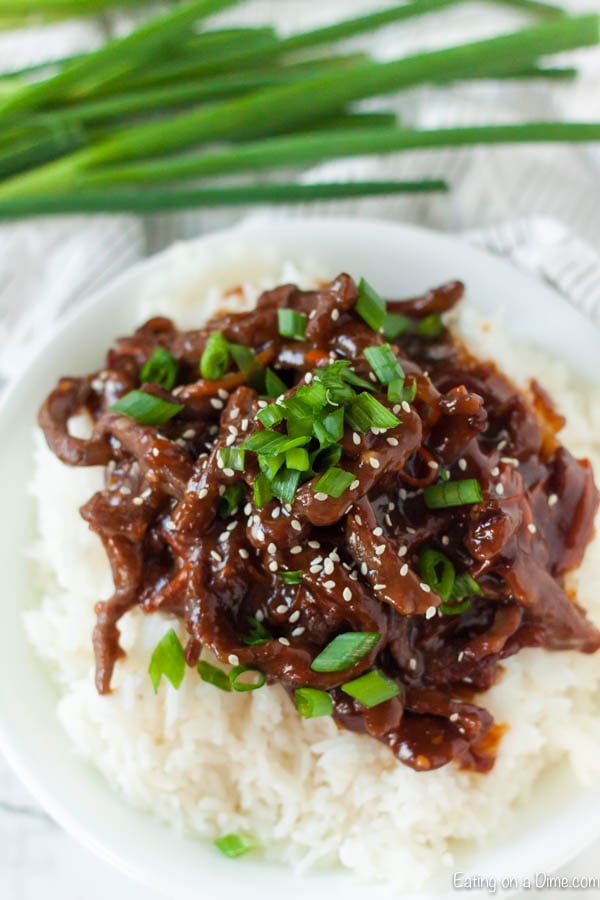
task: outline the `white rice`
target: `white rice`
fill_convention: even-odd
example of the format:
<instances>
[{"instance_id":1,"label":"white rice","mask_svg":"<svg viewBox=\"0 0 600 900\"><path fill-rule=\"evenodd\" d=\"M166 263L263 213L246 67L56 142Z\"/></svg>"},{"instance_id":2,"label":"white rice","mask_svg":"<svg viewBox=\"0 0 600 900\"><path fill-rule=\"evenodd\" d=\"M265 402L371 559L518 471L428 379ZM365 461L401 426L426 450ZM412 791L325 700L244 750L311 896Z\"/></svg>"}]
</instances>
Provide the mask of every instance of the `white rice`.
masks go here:
<instances>
[{"instance_id":1,"label":"white rice","mask_svg":"<svg viewBox=\"0 0 600 900\"><path fill-rule=\"evenodd\" d=\"M33 551L44 582L38 608L26 614L26 627L38 654L47 661L59 687L58 715L79 753L133 804L160 817L178 829L208 839L241 829L257 836L269 856L302 869L317 863L347 867L362 879L383 880L398 891L423 885L443 867L451 867L457 842L488 846L501 822L530 791L539 773L560 760L568 760L579 779L589 783L600 775L600 656L527 650L507 661L505 677L481 699L500 722L509 723L493 772L483 777L449 766L429 774L417 774L397 762L390 752L371 738L338 731L330 719L302 720L280 687L267 687L250 694L224 694L188 672L179 692L164 681L155 697L147 672L149 656L160 637L169 627L181 627L166 617L130 613L122 620L122 642L128 657L117 664L112 695L100 698L94 688L91 637L94 602L111 594L111 576L101 545L79 517L78 508L101 484L101 470L67 468L55 459L38 437L33 490L38 506L39 541ZM509 339L498 324L484 324L473 310L463 308L457 325L478 355L493 357L520 385L537 376L569 418L562 438L577 456L589 456L600 474L600 404L597 391L577 383L561 363ZM597 536L573 582L580 602L600 625L600 540ZM170 297L168 313L187 327L212 313L223 301L219 290L213 290L195 307ZM293 279L307 286L311 280L288 265L274 267L268 280L271 285ZM245 286L239 305L250 303L262 282ZM230 281L244 284L244 267ZM146 304L145 315L158 311L156 304Z\"/></svg>"}]
</instances>

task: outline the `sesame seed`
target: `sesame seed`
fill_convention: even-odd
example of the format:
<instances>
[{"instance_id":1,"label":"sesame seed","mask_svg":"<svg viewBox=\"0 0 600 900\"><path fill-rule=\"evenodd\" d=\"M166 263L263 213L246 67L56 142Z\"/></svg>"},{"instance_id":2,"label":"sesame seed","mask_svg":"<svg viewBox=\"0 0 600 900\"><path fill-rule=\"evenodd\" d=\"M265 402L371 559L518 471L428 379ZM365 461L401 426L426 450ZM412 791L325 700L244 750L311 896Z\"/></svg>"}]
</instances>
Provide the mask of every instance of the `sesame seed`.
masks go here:
<instances>
[{"instance_id":1,"label":"sesame seed","mask_svg":"<svg viewBox=\"0 0 600 900\"><path fill-rule=\"evenodd\" d=\"M236 435L234 435L230 434L226 439L225 443L227 447L228 447L232 446L236 439Z\"/></svg>"},{"instance_id":2,"label":"sesame seed","mask_svg":"<svg viewBox=\"0 0 600 900\"><path fill-rule=\"evenodd\" d=\"M312 540L308 542L308 544L309 548L314 549L319 549L320 547L320 542L313 540Z\"/></svg>"},{"instance_id":3,"label":"sesame seed","mask_svg":"<svg viewBox=\"0 0 600 900\"><path fill-rule=\"evenodd\" d=\"M431 606L426 609L425 615L426 619L430 619L436 615L436 607L432 606Z\"/></svg>"},{"instance_id":4,"label":"sesame seed","mask_svg":"<svg viewBox=\"0 0 600 900\"><path fill-rule=\"evenodd\" d=\"M249 553L246 549L242 548L241 547L238 551L239 556L243 559L248 559L249 557Z\"/></svg>"},{"instance_id":5,"label":"sesame seed","mask_svg":"<svg viewBox=\"0 0 600 900\"><path fill-rule=\"evenodd\" d=\"M305 383L309 384L312 382L313 378L312 372L311 374L310 372L306 374L305 379Z\"/></svg>"},{"instance_id":6,"label":"sesame seed","mask_svg":"<svg viewBox=\"0 0 600 900\"><path fill-rule=\"evenodd\" d=\"M408 492L404 488L400 488L399 491L399 496L402 501L406 500L408 496Z\"/></svg>"},{"instance_id":7,"label":"sesame seed","mask_svg":"<svg viewBox=\"0 0 600 900\"><path fill-rule=\"evenodd\" d=\"M298 554L302 552L302 547L299 545L295 545L290 549L290 553L294 555Z\"/></svg>"},{"instance_id":8,"label":"sesame seed","mask_svg":"<svg viewBox=\"0 0 600 900\"><path fill-rule=\"evenodd\" d=\"M323 583L324 588L328 590L332 590L336 588L336 584L333 580L329 580Z\"/></svg>"},{"instance_id":9,"label":"sesame seed","mask_svg":"<svg viewBox=\"0 0 600 900\"><path fill-rule=\"evenodd\" d=\"M292 612L289 617L289 622L293 624L299 620L301 614L300 610L295 610L297 611Z\"/></svg>"},{"instance_id":10,"label":"sesame seed","mask_svg":"<svg viewBox=\"0 0 600 900\"><path fill-rule=\"evenodd\" d=\"M252 507L250 503L247 503L244 507L243 511L246 516L250 516L252 512Z\"/></svg>"},{"instance_id":11,"label":"sesame seed","mask_svg":"<svg viewBox=\"0 0 600 900\"><path fill-rule=\"evenodd\" d=\"M368 572L368 567L366 563L367 562L362 562L360 566L361 575L366 576Z\"/></svg>"},{"instance_id":12,"label":"sesame seed","mask_svg":"<svg viewBox=\"0 0 600 900\"><path fill-rule=\"evenodd\" d=\"M413 658L410 659L409 664L409 668L411 671L415 671L417 667L417 659L413 657Z\"/></svg>"},{"instance_id":13,"label":"sesame seed","mask_svg":"<svg viewBox=\"0 0 600 900\"><path fill-rule=\"evenodd\" d=\"M433 470L437 470L439 466L438 462L434 460L429 460L428 463L428 467L432 469Z\"/></svg>"},{"instance_id":14,"label":"sesame seed","mask_svg":"<svg viewBox=\"0 0 600 900\"><path fill-rule=\"evenodd\" d=\"M420 584L420 588L426 593L430 593L431 591L431 587L427 584L425 582L421 582Z\"/></svg>"},{"instance_id":15,"label":"sesame seed","mask_svg":"<svg viewBox=\"0 0 600 900\"><path fill-rule=\"evenodd\" d=\"M550 494L548 498L548 506L551 507L555 506L558 502L558 498L559 499L557 494Z\"/></svg>"},{"instance_id":16,"label":"sesame seed","mask_svg":"<svg viewBox=\"0 0 600 900\"><path fill-rule=\"evenodd\" d=\"M392 521L390 516L387 512L384 517L384 520L386 524L388 527L392 527Z\"/></svg>"},{"instance_id":17,"label":"sesame seed","mask_svg":"<svg viewBox=\"0 0 600 900\"><path fill-rule=\"evenodd\" d=\"M465 653L464 651L460 651L458 654L457 659L458 662L461 662L463 659L465 655Z\"/></svg>"},{"instance_id":18,"label":"sesame seed","mask_svg":"<svg viewBox=\"0 0 600 900\"><path fill-rule=\"evenodd\" d=\"M382 544L375 547L375 555L380 556L385 552L386 548L385 544Z\"/></svg>"},{"instance_id":19,"label":"sesame seed","mask_svg":"<svg viewBox=\"0 0 600 900\"><path fill-rule=\"evenodd\" d=\"M459 717L459 714L457 713L452 713L449 717L449 721L454 722L458 721Z\"/></svg>"},{"instance_id":20,"label":"sesame seed","mask_svg":"<svg viewBox=\"0 0 600 900\"><path fill-rule=\"evenodd\" d=\"M262 622L264 621L265 616L263 611L261 610L257 610L255 614L255 617L257 621Z\"/></svg>"},{"instance_id":21,"label":"sesame seed","mask_svg":"<svg viewBox=\"0 0 600 900\"><path fill-rule=\"evenodd\" d=\"M227 531L225 531L218 535L218 541L221 542L229 540L231 534Z\"/></svg>"},{"instance_id":22,"label":"sesame seed","mask_svg":"<svg viewBox=\"0 0 600 900\"><path fill-rule=\"evenodd\" d=\"M399 440L394 437L388 437L387 436L386 441L389 445L393 447L397 447L399 443L398 441Z\"/></svg>"},{"instance_id":23,"label":"sesame seed","mask_svg":"<svg viewBox=\"0 0 600 900\"><path fill-rule=\"evenodd\" d=\"M294 638L303 634L305 630L305 627L301 626L297 626L299 627L294 628L291 633Z\"/></svg>"},{"instance_id":24,"label":"sesame seed","mask_svg":"<svg viewBox=\"0 0 600 900\"><path fill-rule=\"evenodd\" d=\"M504 486L500 483L498 483L495 487L496 493L500 496L504 495Z\"/></svg>"},{"instance_id":25,"label":"sesame seed","mask_svg":"<svg viewBox=\"0 0 600 900\"><path fill-rule=\"evenodd\" d=\"M383 533L383 529L379 526L372 531L373 535L378 537L382 535Z\"/></svg>"},{"instance_id":26,"label":"sesame seed","mask_svg":"<svg viewBox=\"0 0 600 900\"><path fill-rule=\"evenodd\" d=\"M408 547L405 545L403 545L399 547L397 556L401 558L406 555L408 551Z\"/></svg>"},{"instance_id":27,"label":"sesame seed","mask_svg":"<svg viewBox=\"0 0 600 900\"><path fill-rule=\"evenodd\" d=\"M228 391L222 388L219 388L217 392L219 397L223 400L224 400L228 399L229 395Z\"/></svg>"},{"instance_id":28,"label":"sesame seed","mask_svg":"<svg viewBox=\"0 0 600 900\"><path fill-rule=\"evenodd\" d=\"M298 520L294 519L291 521L291 525L292 529L298 532L302 530L302 526L300 522Z\"/></svg>"},{"instance_id":29,"label":"sesame seed","mask_svg":"<svg viewBox=\"0 0 600 900\"><path fill-rule=\"evenodd\" d=\"M235 473L233 469L229 468L224 468L223 471L224 476L229 477L233 477Z\"/></svg>"},{"instance_id":30,"label":"sesame seed","mask_svg":"<svg viewBox=\"0 0 600 900\"><path fill-rule=\"evenodd\" d=\"M278 638L279 643L285 646L290 646L290 643L288 639L284 637L279 637L281 638Z\"/></svg>"},{"instance_id":31,"label":"sesame seed","mask_svg":"<svg viewBox=\"0 0 600 900\"><path fill-rule=\"evenodd\" d=\"M104 385L102 380L98 378L96 378L91 382L91 386L95 392L102 392L104 388Z\"/></svg>"},{"instance_id":32,"label":"sesame seed","mask_svg":"<svg viewBox=\"0 0 600 900\"><path fill-rule=\"evenodd\" d=\"M502 458L501 456L501 462L510 465L517 467L520 465L520 461L516 458L503 456Z\"/></svg>"},{"instance_id":33,"label":"sesame seed","mask_svg":"<svg viewBox=\"0 0 600 900\"><path fill-rule=\"evenodd\" d=\"M222 558L216 551L212 550L211 550L210 554L211 558L217 562L222 562Z\"/></svg>"},{"instance_id":34,"label":"sesame seed","mask_svg":"<svg viewBox=\"0 0 600 900\"><path fill-rule=\"evenodd\" d=\"M494 477L498 477L500 474L500 468L497 466L491 470L491 475Z\"/></svg>"},{"instance_id":35,"label":"sesame seed","mask_svg":"<svg viewBox=\"0 0 600 900\"><path fill-rule=\"evenodd\" d=\"M249 419L245 418L241 420L240 426L242 431L247 431L249 423Z\"/></svg>"},{"instance_id":36,"label":"sesame seed","mask_svg":"<svg viewBox=\"0 0 600 900\"><path fill-rule=\"evenodd\" d=\"M277 614L284 615L288 612L288 608L286 604L281 604L276 607L275 611Z\"/></svg>"},{"instance_id":37,"label":"sesame seed","mask_svg":"<svg viewBox=\"0 0 600 900\"><path fill-rule=\"evenodd\" d=\"M155 447L153 448L152 449L152 454L154 457L158 457L160 454L159 448Z\"/></svg>"},{"instance_id":38,"label":"sesame seed","mask_svg":"<svg viewBox=\"0 0 600 900\"><path fill-rule=\"evenodd\" d=\"M329 559L326 559L323 566L324 570L327 575L331 575L333 573L334 569L334 564L332 560L328 558Z\"/></svg>"},{"instance_id":39,"label":"sesame seed","mask_svg":"<svg viewBox=\"0 0 600 900\"><path fill-rule=\"evenodd\" d=\"M233 666L235 666L239 665L239 657L235 654L231 653L228 657L228 663Z\"/></svg>"},{"instance_id":40,"label":"sesame seed","mask_svg":"<svg viewBox=\"0 0 600 900\"><path fill-rule=\"evenodd\" d=\"M450 542L450 538L448 536L444 535L441 539L441 542L443 546L449 546Z\"/></svg>"},{"instance_id":41,"label":"sesame seed","mask_svg":"<svg viewBox=\"0 0 600 900\"><path fill-rule=\"evenodd\" d=\"M271 560L268 565L268 569L272 572L276 572L278 568L278 564L275 560Z\"/></svg>"},{"instance_id":42,"label":"sesame seed","mask_svg":"<svg viewBox=\"0 0 600 900\"><path fill-rule=\"evenodd\" d=\"M457 463L460 470L462 471L466 471L467 467L467 463L466 459L462 458L460 458Z\"/></svg>"},{"instance_id":43,"label":"sesame seed","mask_svg":"<svg viewBox=\"0 0 600 900\"><path fill-rule=\"evenodd\" d=\"M375 457L370 457L368 460L369 465L374 469L378 469L380 468L380 464L379 460Z\"/></svg>"},{"instance_id":44,"label":"sesame seed","mask_svg":"<svg viewBox=\"0 0 600 900\"><path fill-rule=\"evenodd\" d=\"M198 495L199 499L204 499L208 494L208 489L206 488L202 488L198 491Z\"/></svg>"},{"instance_id":45,"label":"sesame seed","mask_svg":"<svg viewBox=\"0 0 600 900\"><path fill-rule=\"evenodd\" d=\"M507 440L502 440L498 443L497 448L500 452L501 451L506 447L508 443Z\"/></svg>"},{"instance_id":46,"label":"sesame seed","mask_svg":"<svg viewBox=\"0 0 600 900\"><path fill-rule=\"evenodd\" d=\"M340 317L340 313L339 309L334 309L331 314L331 318L333 321L337 321Z\"/></svg>"},{"instance_id":47,"label":"sesame seed","mask_svg":"<svg viewBox=\"0 0 600 900\"><path fill-rule=\"evenodd\" d=\"M138 496L132 499L134 500L132 501L134 505L139 506L143 505L143 498L140 496Z\"/></svg>"},{"instance_id":48,"label":"sesame seed","mask_svg":"<svg viewBox=\"0 0 600 900\"><path fill-rule=\"evenodd\" d=\"M311 320L314 319L317 313L316 309L312 309L308 317L310 321Z\"/></svg>"},{"instance_id":49,"label":"sesame seed","mask_svg":"<svg viewBox=\"0 0 600 900\"><path fill-rule=\"evenodd\" d=\"M352 437L353 442L355 445L359 445L361 441L361 437L360 436L357 432L353 432Z\"/></svg>"},{"instance_id":50,"label":"sesame seed","mask_svg":"<svg viewBox=\"0 0 600 900\"><path fill-rule=\"evenodd\" d=\"M537 528L535 524L533 523L529 523L527 527L529 532L533 535L537 533Z\"/></svg>"},{"instance_id":51,"label":"sesame seed","mask_svg":"<svg viewBox=\"0 0 600 900\"><path fill-rule=\"evenodd\" d=\"M124 485L120 487L119 491L122 495L126 496L131 495L132 491L131 490L128 486Z\"/></svg>"},{"instance_id":52,"label":"sesame seed","mask_svg":"<svg viewBox=\"0 0 600 900\"><path fill-rule=\"evenodd\" d=\"M270 517L274 520L278 518L280 516L281 512L281 507L277 506L275 506Z\"/></svg>"},{"instance_id":53,"label":"sesame seed","mask_svg":"<svg viewBox=\"0 0 600 900\"><path fill-rule=\"evenodd\" d=\"M267 402L263 400L259 400L257 404L257 405L259 409L263 409L267 407Z\"/></svg>"},{"instance_id":54,"label":"sesame seed","mask_svg":"<svg viewBox=\"0 0 600 900\"><path fill-rule=\"evenodd\" d=\"M358 525L362 525L362 520L361 516L357 513L355 515L355 521Z\"/></svg>"},{"instance_id":55,"label":"sesame seed","mask_svg":"<svg viewBox=\"0 0 600 900\"><path fill-rule=\"evenodd\" d=\"M349 587L345 587L342 594L343 598L346 602L350 602L352 599L352 592L350 588Z\"/></svg>"},{"instance_id":56,"label":"sesame seed","mask_svg":"<svg viewBox=\"0 0 600 900\"><path fill-rule=\"evenodd\" d=\"M410 404L405 400L403 400L401 404L402 409L406 412L410 412L411 411Z\"/></svg>"},{"instance_id":57,"label":"sesame seed","mask_svg":"<svg viewBox=\"0 0 600 900\"><path fill-rule=\"evenodd\" d=\"M360 481L356 478L350 485L350 490L354 491L354 490L358 489L360 485Z\"/></svg>"},{"instance_id":58,"label":"sesame seed","mask_svg":"<svg viewBox=\"0 0 600 900\"><path fill-rule=\"evenodd\" d=\"M375 584L374 587L374 589L379 591L384 590L388 587L387 586L386 584Z\"/></svg>"},{"instance_id":59,"label":"sesame seed","mask_svg":"<svg viewBox=\"0 0 600 900\"><path fill-rule=\"evenodd\" d=\"M404 577L408 574L408 568L409 570L408 564L404 563L400 570L400 574L403 578Z\"/></svg>"},{"instance_id":60,"label":"sesame seed","mask_svg":"<svg viewBox=\"0 0 600 900\"><path fill-rule=\"evenodd\" d=\"M233 521L235 522L231 522L227 527L227 531L232 532L237 527L238 523L237 521Z\"/></svg>"},{"instance_id":61,"label":"sesame seed","mask_svg":"<svg viewBox=\"0 0 600 900\"><path fill-rule=\"evenodd\" d=\"M272 543L269 543L267 547L267 551L270 555L274 555L275 554L277 549L275 544L271 542Z\"/></svg>"},{"instance_id":62,"label":"sesame seed","mask_svg":"<svg viewBox=\"0 0 600 900\"><path fill-rule=\"evenodd\" d=\"M316 492L314 496L317 501L323 502L327 500L328 499L328 495L322 492Z\"/></svg>"},{"instance_id":63,"label":"sesame seed","mask_svg":"<svg viewBox=\"0 0 600 900\"><path fill-rule=\"evenodd\" d=\"M310 566L309 570L310 574L318 574L321 570L321 565L319 564L314 565L314 564Z\"/></svg>"},{"instance_id":64,"label":"sesame seed","mask_svg":"<svg viewBox=\"0 0 600 900\"><path fill-rule=\"evenodd\" d=\"M224 404L222 400L217 398L211 398L210 400L210 404L213 408L217 410L221 410L224 408Z\"/></svg>"},{"instance_id":65,"label":"sesame seed","mask_svg":"<svg viewBox=\"0 0 600 900\"><path fill-rule=\"evenodd\" d=\"M374 384L377 380L375 375L373 372L369 372L369 378Z\"/></svg>"}]
</instances>

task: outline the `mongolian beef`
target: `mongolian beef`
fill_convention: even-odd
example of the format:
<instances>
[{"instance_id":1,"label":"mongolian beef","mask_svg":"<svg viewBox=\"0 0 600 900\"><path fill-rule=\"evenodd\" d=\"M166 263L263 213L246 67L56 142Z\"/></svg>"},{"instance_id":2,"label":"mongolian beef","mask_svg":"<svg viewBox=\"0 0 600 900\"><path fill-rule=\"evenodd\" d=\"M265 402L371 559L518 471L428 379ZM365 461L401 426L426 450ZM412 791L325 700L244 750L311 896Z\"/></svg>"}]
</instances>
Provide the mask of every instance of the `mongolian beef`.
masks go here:
<instances>
[{"instance_id":1,"label":"mongolian beef","mask_svg":"<svg viewBox=\"0 0 600 900\"><path fill-rule=\"evenodd\" d=\"M105 486L84 505L80 513L102 540L114 575L115 595L98 605L94 641L97 691L109 693L113 668L120 655L118 620L133 607L180 616L188 633L185 650L173 630L157 645L149 669L156 688L163 674L177 687L188 664L206 681L223 690L255 690L266 682L282 684L303 717L331 715L341 727L367 734L387 744L401 762L417 770L432 770L451 761L483 773L491 768L501 728L475 700L501 677L502 661L525 647L596 652L600 635L564 587L565 574L579 565L592 534L598 496L589 462L576 460L556 439L564 421L535 381L526 397L493 364L473 357L441 318L463 297L463 285L455 281L415 299L385 303L369 284L343 274L316 292L285 285L263 293L254 311L216 316L201 330L182 332L167 318L154 318L109 351L104 369L84 378L62 378L41 409L40 422L51 450L68 466L105 466ZM69 419L83 411L93 419L92 435L82 440L69 433ZM223 669L200 658L203 647L213 652Z\"/></svg>"}]
</instances>

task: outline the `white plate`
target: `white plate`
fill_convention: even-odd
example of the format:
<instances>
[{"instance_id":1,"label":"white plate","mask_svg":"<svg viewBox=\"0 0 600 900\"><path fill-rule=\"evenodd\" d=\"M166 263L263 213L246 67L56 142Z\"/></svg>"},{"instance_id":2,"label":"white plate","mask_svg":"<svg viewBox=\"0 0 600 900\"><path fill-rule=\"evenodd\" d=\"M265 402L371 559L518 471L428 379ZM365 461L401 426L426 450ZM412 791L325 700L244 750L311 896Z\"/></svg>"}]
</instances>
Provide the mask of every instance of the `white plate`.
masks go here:
<instances>
[{"instance_id":1,"label":"white plate","mask_svg":"<svg viewBox=\"0 0 600 900\"><path fill-rule=\"evenodd\" d=\"M164 297L164 312L169 315L169 296L182 291L192 300L200 292L195 261L208 253L223 276L223 259L234 260L237 238L252 242L263 257L267 249L304 265L313 262L333 276L343 269L368 278L385 294L402 297L457 276L467 282L471 302L486 315L505 310L507 326L517 335L543 345L584 375L600 382L600 332L551 290L492 257L448 237L409 227L371 221L312 220L253 224L181 245L137 266L81 305L51 334L1 404L2 441L0 445L0 569L3 585L0 613L0 745L21 778L56 820L80 841L128 875L176 900L233 896L242 889L245 900L328 896L335 889L348 900L377 900L385 894L372 886L362 886L335 872L295 878L286 869L267 866L248 857L232 862L222 858L212 846L185 839L127 806L89 766L75 758L55 715L56 694L46 672L27 644L21 618L22 609L32 600L34 589L24 551L32 537L33 508L27 490L32 468L32 434L37 408L51 385L62 374L90 371L114 337L130 331L139 323L141 304L152 298ZM586 791L574 785L565 770L547 778L509 832L484 850L460 860L457 868L498 876L550 871L571 859L600 835L600 788ZM448 877L436 888L436 896L449 891Z\"/></svg>"}]
</instances>

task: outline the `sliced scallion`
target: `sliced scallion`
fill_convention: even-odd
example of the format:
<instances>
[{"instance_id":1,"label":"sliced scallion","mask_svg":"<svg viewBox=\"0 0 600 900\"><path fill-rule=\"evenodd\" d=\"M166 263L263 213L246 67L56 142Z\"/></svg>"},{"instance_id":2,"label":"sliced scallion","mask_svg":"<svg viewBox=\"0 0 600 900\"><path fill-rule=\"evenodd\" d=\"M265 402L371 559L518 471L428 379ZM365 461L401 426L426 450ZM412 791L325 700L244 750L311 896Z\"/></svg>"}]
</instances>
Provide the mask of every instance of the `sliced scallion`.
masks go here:
<instances>
[{"instance_id":1,"label":"sliced scallion","mask_svg":"<svg viewBox=\"0 0 600 900\"><path fill-rule=\"evenodd\" d=\"M384 336L388 340L395 340L401 335L407 332L411 324L411 320L407 317L398 313L387 313L384 318L382 328Z\"/></svg>"},{"instance_id":2,"label":"sliced scallion","mask_svg":"<svg viewBox=\"0 0 600 900\"><path fill-rule=\"evenodd\" d=\"M342 439L344 432L344 408L340 408L329 414L322 419L314 421L313 430L314 434L322 447L336 443Z\"/></svg>"},{"instance_id":3,"label":"sliced scallion","mask_svg":"<svg viewBox=\"0 0 600 900\"><path fill-rule=\"evenodd\" d=\"M346 684L342 685L342 691L357 700L363 707L370 708L376 706L389 700L401 693L401 687L394 681L379 670L375 669Z\"/></svg>"},{"instance_id":4,"label":"sliced scallion","mask_svg":"<svg viewBox=\"0 0 600 900\"><path fill-rule=\"evenodd\" d=\"M306 445L309 441L309 436L300 436L293 439L287 435L272 431L265 430L253 434L241 445L244 450L250 450L265 456L276 456L286 452L292 448Z\"/></svg>"},{"instance_id":5,"label":"sliced scallion","mask_svg":"<svg viewBox=\"0 0 600 900\"><path fill-rule=\"evenodd\" d=\"M359 296L355 306L355 310L372 330L378 332L383 325L386 313L386 304L384 300L363 277L358 284Z\"/></svg>"},{"instance_id":6,"label":"sliced scallion","mask_svg":"<svg viewBox=\"0 0 600 900\"><path fill-rule=\"evenodd\" d=\"M301 473L297 470L290 469L286 467L278 472L271 484L273 494L283 503L292 504L299 484Z\"/></svg>"},{"instance_id":7,"label":"sliced scallion","mask_svg":"<svg viewBox=\"0 0 600 900\"><path fill-rule=\"evenodd\" d=\"M403 378L389 382L388 387L388 401L392 403L401 403L404 401L410 403L415 399L417 391L417 380L413 378L411 382L406 384Z\"/></svg>"},{"instance_id":8,"label":"sliced scallion","mask_svg":"<svg viewBox=\"0 0 600 900\"><path fill-rule=\"evenodd\" d=\"M237 692L247 692L256 690L262 687L266 681L266 677L263 672L255 668L242 665L239 665L232 668L229 673L229 680L231 688Z\"/></svg>"},{"instance_id":9,"label":"sliced scallion","mask_svg":"<svg viewBox=\"0 0 600 900\"><path fill-rule=\"evenodd\" d=\"M272 639L272 635L271 634L261 621L254 617L248 617L248 622L250 626L250 635L241 637L241 642L248 646L257 646L263 644Z\"/></svg>"},{"instance_id":10,"label":"sliced scallion","mask_svg":"<svg viewBox=\"0 0 600 900\"><path fill-rule=\"evenodd\" d=\"M302 583L303 573L301 570L278 570L277 575L280 580L286 584L291 585L296 585Z\"/></svg>"},{"instance_id":11,"label":"sliced scallion","mask_svg":"<svg viewBox=\"0 0 600 900\"><path fill-rule=\"evenodd\" d=\"M225 519L229 517L240 504L244 497L244 488L241 482L237 482L227 486L223 494L220 498L218 508L218 513L221 518Z\"/></svg>"},{"instance_id":12,"label":"sliced scallion","mask_svg":"<svg viewBox=\"0 0 600 900\"><path fill-rule=\"evenodd\" d=\"M162 347L157 347L143 367L140 376L142 383L151 383L158 384L166 390L171 390L175 385L179 368L178 362L166 348Z\"/></svg>"},{"instance_id":13,"label":"sliced scallion","mask_svg":"<svg viewBox=\"0 0 600 900\"><path fill-rule=\"evenodd\" d=\"M397 358L389 344L384 344L380 346L369 347L365 349L364 354L372 369L380 382L387 385L391 382L404 379L404 372Z\"/></svg>"},{"instance_id":14,"label":"sliced scallion","mask_svg":"<svg viewBox=\"0 0 600 900\"><path fill-rule=\"evenodd\" d=\"M282 380L271 368L267 368L265 375L265 383L266 395L271 398L276 398L287 391L288 389L286 385Z\"/></svg>"},{"instance_id":15,"label":"sliced scallion","mask_svg":"<svg viewBox=\"0 0 600 900\"><path fill-rule=\"evenodd\" d=\"M288 468L304 472L310 469L309 455L306 449L302 447L297 447L286 452L285 457L285 461Z\"/></svg>"},{"instance_id":16,"label":"sliced scallion","mask_svg":"<svg viewBox=\"0 0 600 900\"><path fill-rule=\"evenodd\" d=\"M440 336L444 329L444 324L441 315L438 313L433 313L422 319L416 326L416 332L418 335L427 339L434 339Z\"/></svg>"},{"instance_id":17,"label":"sliced scallion","mask_svg":"<svg viewBox=\"0 0 600 900\"><path fill-rule=\"evenodd\" d=\"M283 420L284 416L284 412L279 404L273 403L259 410L256 417L265 428L270 428Z\"/></svg>"},{"instance_id":18,"label":"sliced scallion","mask_svg":"<svg viewBox=\"0 0 600 900\"><path fill-rule=\"evenodd\" d=\"M229 344L220 331L213 331L209 337L200 361L200 372L203 378L210 380L220 380L227 372L230 365L230 348Z\"/></svg>"},{"instance_id":19,"label":"sliced scallion","mask_svg":"<svg viewBox=\"0 0 600 900\"><path fill-rule=\"evenodd\" d=\"M311 669L317 672L333 672L342 671L349 668L372 651L382 637L379 633L359 632L346 632L335 637L312 662Z\"/></svg>"},{"instance_id":20,"label":"sliced scallion","mask_svg":"<svg viewBox=\"0 0 600 900\"><path fill-rule=\"evenodd\" d=\"M229 834L215 840L214 844L225 856L231 859L237 858L258 847L258 842L252 837L246 834Z\"/></svg>"},{"instance_id":21,"label":"sliced scallion","mask_svg":"<svg viewBox=\"0 0 600 900\"><path fill-rule=\"evenodd\" d=\"M273 494L270 481L265 475L261 473L255 478L253 488L255 505L258 509L262 509L265 505L271 501Z\"/></svg>"},{"instance_id":22,"label":"sliced scallion","mask_svg":"<svg viewBox=\"0 0 600 900\"><path fill-rule=\"evenodd\" d=\"M164 424L184 409L183 405L175 404L141 390L133 390L122 397L110 407L109 411L125 415L143 425L156 426Z\"/></svg>"},{"instance_id":23,"label":"sliced scallion","mask_svg":"<svg viewBox=\"0 0 600 900\"><path fill-rule=\"evenodd\" d=\"M232 691L227 673L220 669L201 659L197 664L197 671L203 681L212 685L226 692Z\"/></svg>"},{"instance_id":24,"label":"sliced scallion","mask_svg":"<svg viewBox=\"0 0 600 900\"><path fill-rule=\"evenodd\" d=\"M431 485L425 487L423 497L428 509L439 509L478 503L483 500L480 484L476 479L466 479L461 481L447 481L441 484Z\"/></svg>"},{"instance_id":25,"label":"sliced scallion","mask_svg":"<svg viewBox=\"0 0 600 900\"><path fill-rule=\"evenodd\" d=\"M170 629L162 638L156 646L151 657L148 671L156 694L158 691L161 679L164 675L176 690L181 686L185 672L185 658L183 646L174 630Z\"/></svg>"},{"instance_id":26,"label":"sliced scallion","mask_svg":"<svg viewBox=\"0 0 600 900\"><path fill-rule=\"evenodd\" d=\"M421 579L445 602L450 599L455 581L455 568L450 559L442 553L430 547L423 547L420 552L419 561Z\"/></svg>"},{"instance_id":27,"label":"sliced scallion","mask_svg":"<svg viewBox=\"0 0 600 900\"><path fill-rule=\"evenodd\" d=\"M478 583L467 573L462 573L456 576L451 596L448 602L442 603L439 608L442 613L446 615L458 615L467 611L471 605L471 598L475 596L481 596L483 593Z\"/></svg>"},{"instance_id":28,"label":"sliced scallion","mask_svg":"<svg viewBox=\"0 0 600 900\"><path fill-rule=\"evenodd\" d=\"M224 469L231 469L242 472L244 471L245 459L245 451L238 447L225 447L218 450L218 455Z\"/></svg>"},{"instance_id":29,"label":"sliced scallion","mask_svg":"<svg viewBox=\"0 0 600 900\"><path fill-rule=\"evenodd\" d=\"M278 309L278 329L281 336L290 338L295 340L304 341L306 337L306 329L308 321L307 316L294 310L285 308L283 309Z\"/></svg>"},{"instance_id":30,"label":"sliced scallion","mask_svg":"<svg viewBox=\"0 0 600 900\"><path fill-rule=\"evenodd\" d=\"M296 707L301 716L307 719L326 716L330 716L333 711L333 701L330 695L325 691L312 688L300 688L295 690L295 701Z\"/></svg>"},{"instance_id":31,"label":"sliced scallion","mask_svg":"<svg viewBox=\"0 0 600 900\"><path fill-rule=\"evenodd\" d=\"M398 426L401 421L374 397L365 391L355 397L346 410L346 422L350 428L361 433L366 433L370 428L375 427L385 430Z\"/></svg>"},{"instance_id":32,"label":"sliced scallion","mask_svg":"<svg viewBox=\"0 0 600 900\"><path fill-rule=\"evenodd\" d=\"M354 475L334 466L327 470L323 476L313 485L313 491L323 493L335 498L339 498L349 487L355 479Z\"/></svg>"}]
</instances>

